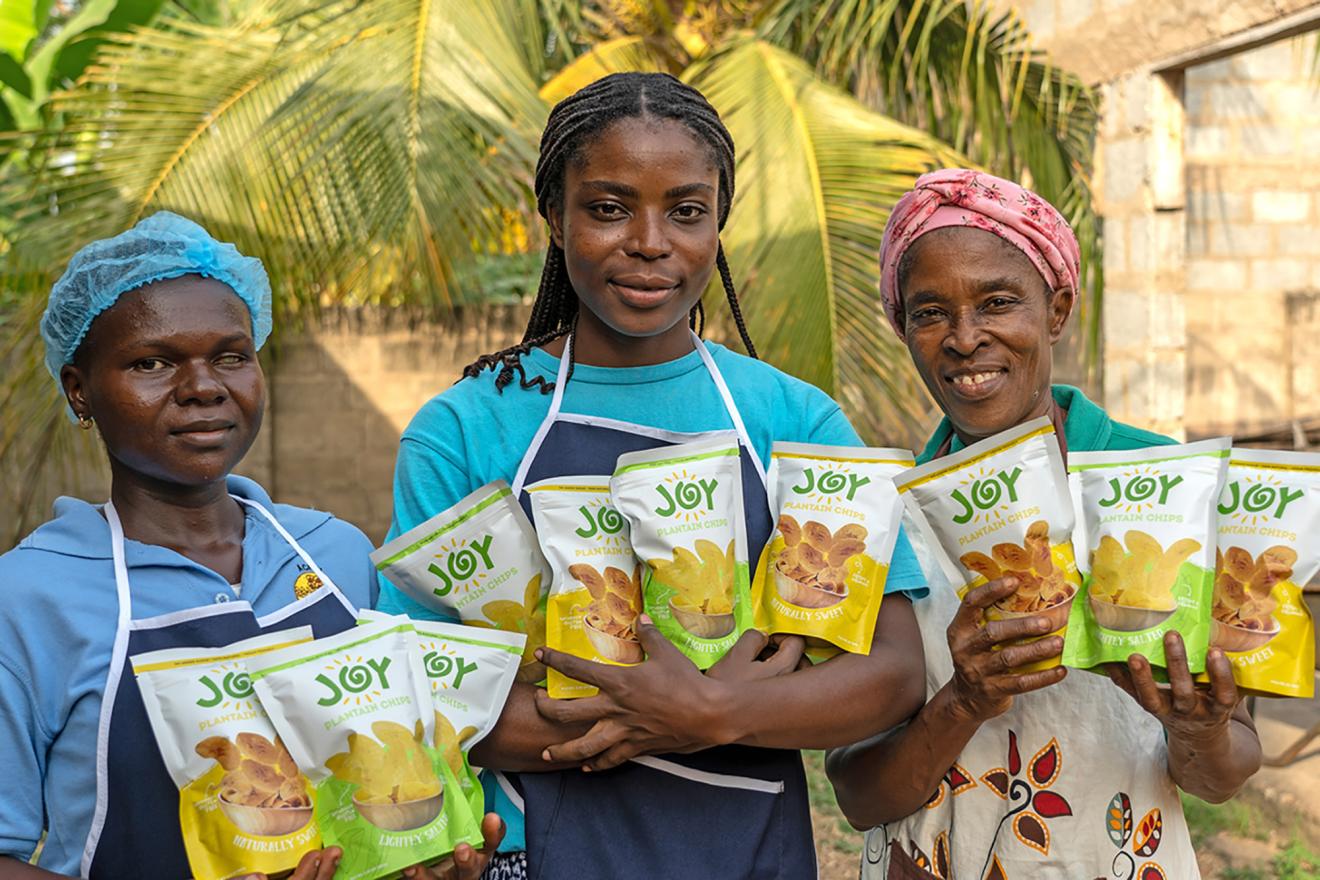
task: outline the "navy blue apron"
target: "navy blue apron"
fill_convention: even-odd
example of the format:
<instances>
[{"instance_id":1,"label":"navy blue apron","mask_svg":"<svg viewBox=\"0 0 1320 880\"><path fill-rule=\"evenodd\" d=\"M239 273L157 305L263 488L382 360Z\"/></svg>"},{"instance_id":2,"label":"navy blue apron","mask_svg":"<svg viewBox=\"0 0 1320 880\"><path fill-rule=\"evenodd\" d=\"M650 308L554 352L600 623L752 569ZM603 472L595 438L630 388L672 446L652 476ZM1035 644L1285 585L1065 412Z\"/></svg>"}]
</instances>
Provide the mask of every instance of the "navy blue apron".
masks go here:
<instances>
[{"instance_id":1,"label":"navy blue apron","mask_svg":"<svg viewBox=\"0 0 1320 880\"><path fill-rule=\"evenodd\" d=\"M179 792L159 755L135 676L125 673L127 657L146 652L179 647L220 647L266 632L310 624L316 638L340 632L355 625L356 610L281 524L260 504L238 497L234 499L263 515L302 558L323 586L274 613L258 619L247 601L228 601L228 593L217 594L216 603L147 619L133 620L122 526L111 502L103 508L110 527L119 607L118 625L100 716L98 735L96 806L81 865L81 875L96 880L110 880L138 876L168 880L191 877L179 823Z\"/></svg>"},{"instance_id":2,"label":"navy blue apron","mask_svg":"<svg viewBox=\"0 0 1320 880\"><path fill-rule=\"evenodd\" d=\"M505 775L524 805L529 876L540 880L616 880L621 877L816 880L817 868L804 773L799 752L734 745L710 749L696 754L640 757L608 772L583 773L579 770ZM621 453L702 439L723 432L679 433L613 420L561 412L571 337L561 361L550 410L528 449L511 488L531 515L525 485L551 477L611 474ZM724 402L741 446L744 503L751 560L758 559L772 526L764 472L727 387L703 342L693 334L693 341Z\"/></svg>"}]
</instances>

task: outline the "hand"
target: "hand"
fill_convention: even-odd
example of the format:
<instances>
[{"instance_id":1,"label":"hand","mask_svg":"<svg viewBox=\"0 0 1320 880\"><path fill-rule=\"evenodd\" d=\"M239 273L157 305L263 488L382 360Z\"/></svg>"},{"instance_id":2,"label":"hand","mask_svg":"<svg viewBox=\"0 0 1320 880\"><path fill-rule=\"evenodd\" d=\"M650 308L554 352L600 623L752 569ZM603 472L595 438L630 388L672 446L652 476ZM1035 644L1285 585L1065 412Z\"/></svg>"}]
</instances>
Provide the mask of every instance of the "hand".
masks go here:
<instances>
[{"instance_id":1,"label":"hand","mask_svg":"<svg viewBox=\"0 0 1320 880\"><path fill-rule=\"evenodd\" d=\"M1163 639L1169 684L1163 688L1154 680L1149 659L1139 654L1130 654L1126 664L1107 664L1106 671L1111 679L1149 713L1157 718L1172 737L1203 743L1227 736L1229 721L1239 701L1239 695L1233 678L1231 663L1220 649L1212 648L1207 652L1206 667L1211 682L1208 689L1196 687L1188 666L1185 646L1179 633L1169 630Z\"/></svg>"},{"instance_id":2,"label":"hand","mask_svg":"<svg viewBox=\"0 0 1320 880\"><path fill-rule=\"evenodd\" d=\"M301 859L287 880L332 880L343 852L339 847L328 847L324 849L309 851ZM243 880L266 880L266 874L255 873L247 876Z\"/></svg>"},{"instance_id":3,"label":"hand","mask_svg":"<svg viewBox=\"0 0 1320 880\"><path fill-rule=\"evenodd\" d=\"M746 630L726 654L706 672L707 677L726 682L744 682L776 677L794 671L799 667L804 656L805 641L801 636L791 635L770 637L758 630Z\"/></svg>"},{"instance_id":4,"label":"hand","mask_svg":"<svg viewBox=\"0 0 1320 880\"><path fill-rule=\"evenodd\" d=\"M985 610L998 601L1011 595L1017 587L1017 580L1009 576L988 583L970 591L964 598L946 632L955 672L949 684L954 710L964 720L980 723L1004 713L1011 707L1013 696L1047 687L1062 680L1068 671L1062 666L1028 673L1014 672L1016 668L1057 656L1063 651L1063 639L1056 635L1025 644L1007 644L1024 638L1041 636L1051 631L1048 619L1040 615L994 621L986 621Z\"/></svg>"},{"instance_id":5,"label":"hand","mask_svg":"<svg viewBox=\"0 0 1320 880\"><path fill-rule=\"evenodd\" d=\"M537 710L548 720L559 723L595 722L588 732L576 739L547 748L542 756L549 762L582 762L584 771L614 768L636 755L695 751L725 742L721 733L720 709L727 703L725 686L716 678L708 678L652 625L649 616L640 616L635 630L648 658L632 667L601 664L543 647L536 652L539 660L568 676L599 688L599 695L575 700L550 699L542 690L535 695Z\"/></svg>"},{"instance_id":6,"label":"hand","mask_svg":"<svg viewBox=\"0 0 1320 880\"><path fill-rule=\"evenodd\" d=\"M482 821L483 847L476 851L468 843L460 843L451 855L430 866L418 865L405 869L402 874L411 880L480 880L505 833L505 823L496 813L487 813Z\"/></svg>"}]
</instances>

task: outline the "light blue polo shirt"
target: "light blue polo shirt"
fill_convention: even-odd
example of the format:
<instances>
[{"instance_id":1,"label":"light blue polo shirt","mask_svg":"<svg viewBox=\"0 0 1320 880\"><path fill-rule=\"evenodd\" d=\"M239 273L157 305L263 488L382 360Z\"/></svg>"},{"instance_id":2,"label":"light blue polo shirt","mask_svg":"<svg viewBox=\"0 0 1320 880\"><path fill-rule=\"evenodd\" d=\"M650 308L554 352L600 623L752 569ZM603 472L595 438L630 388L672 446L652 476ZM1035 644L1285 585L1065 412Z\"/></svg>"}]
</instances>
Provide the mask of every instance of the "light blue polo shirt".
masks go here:
<instances>
[{"instance_id":1,"label":"light blue polo shirt","mask_svg":"<svg viewBox=\"0 0 1320 880\"><path fill-rule=\"evenodd\" d=\"M26 537L16 548L0 556L0 767L4 767L5 783L0 789L0 853L26 861L46 828L48 834L39 867L76 877L95 804L97 727L115 633L118 609L109 528L98 507L64 496L55 502L55 517ZM230 476L228 491L266 506L356 607L373 606L378 584L369 560L370 542L358 529L323 512L272 503L265 491L251 480ZM225 578L169 549L128 540L125 545L134 618L144 618L237 598ZM294 582L308 567L260 513L246 508L241 599L251 603L257 616L269 614L294 601Z\"/></svg>"},{"instance_id":2,"label":"light blue polo shirt","mask_svg":"<svg viewBox=\"0 0 1320 880\"><path fill-rule=\"evenodd\" d=\"M413 528L494 479L513 480L524 454L549 410L551 395L521 388L517 379L500 394L494 387L496 372L488 371L473 379L464 379L427 402L403 433L394 477L394 513L389 539ZM680 358L653 366L613 368L576 364L564 396L562 412L598 416L682 433L731 429L727 408L696 350ZM768 465L775 440L843 446L864 445L836 402L819 389L762 362L708 341L706 345L729 389L761 462ZM885 592L906 592L916 599L927 593L925 580L907 537L900 532L889 573ZM487 779L487 800L509 826L501 852L525 849L522 815L504 792ZM380 610L427 619L443 619L382 579ZM521 360L528 379L538 376L554 381L560 359L535 348Z\"/></svg>"}]
</instances>

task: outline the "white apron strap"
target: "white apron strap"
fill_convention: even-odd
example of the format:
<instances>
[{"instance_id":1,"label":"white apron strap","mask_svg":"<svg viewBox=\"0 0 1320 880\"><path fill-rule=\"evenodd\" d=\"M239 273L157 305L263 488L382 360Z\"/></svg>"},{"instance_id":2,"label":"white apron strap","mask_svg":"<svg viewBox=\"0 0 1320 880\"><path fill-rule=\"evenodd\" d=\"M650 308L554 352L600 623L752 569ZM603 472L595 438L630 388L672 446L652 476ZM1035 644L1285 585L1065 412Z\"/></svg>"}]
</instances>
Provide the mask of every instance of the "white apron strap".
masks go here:
<instances>
[{"instance_id":1,"label":"white apron strap","mask_svg":"<svg viewBox=\"0 0 1320 880\"><path fill-rule=\"evenodd\" d=\"M535 457L561 411L569 369L572 362L572 347L574 343L574 334L570 333L566 338L565 350L560 360L549 411L541 423L522 459L511 486L512 494L515 499L520 497L528 472Z\"/></svg>"},{"instance_id":2,"label":"white apron strap","mask_svg":"<svg viewBox=\"0 0 1320 880\"><path fill-rule=\"evenodd\" d=\"M752 441L726 383L707 348L696 332L690 332L694 344L715 384L740 440L746 449L763 483L767 482L766 471L755 451Z\"/></svg>"},{"instance_id":3,"label":"white apron strap","mask_svg":"<svg viewBox=\"0 0 1320 880\"><path fill-rule=\"evenodd\" d=\"M110 531L118 609L116 629L98 721L96 761L96 799L91 825L82 856L80 875L89 876L92 859L104 827L108 802L107 764L109 730L118 688L125 664L130 625L132 617L130 588L125 557L124 536L121 522L111 501L107 501L103 509Z\"/></svg>"},{"instance_id":4,"label":"white apron strap","mask_svg":"<svg viewBox=\"0 0 1320 880\"><path fill-rule=\"evenodd\" d=\"M314 575L318 577L322 583L322 588L330 591L352 615L356 616L357 610L332 580L317 564L268 509L258 502L236 496L231 496L241 504L260 513L295 551ZM259 624L265 627L301 609L318 591L314 591L301 601L260 619Z\"/></svg>"}]
</instances>

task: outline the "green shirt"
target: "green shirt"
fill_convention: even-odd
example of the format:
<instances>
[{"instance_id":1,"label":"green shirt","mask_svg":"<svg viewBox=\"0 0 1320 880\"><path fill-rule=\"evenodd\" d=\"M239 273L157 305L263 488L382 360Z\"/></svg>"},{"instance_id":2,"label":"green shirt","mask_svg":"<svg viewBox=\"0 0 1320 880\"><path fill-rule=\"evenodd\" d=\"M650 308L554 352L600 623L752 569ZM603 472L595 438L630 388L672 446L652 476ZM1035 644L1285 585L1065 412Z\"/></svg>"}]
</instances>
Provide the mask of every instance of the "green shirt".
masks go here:
<instances>
[{"instance_id":1,"label":"green shirt","mask_svg":"<svg viewBox=\"0 0 1320 880\"><path fill-rule=\"evenodd\" d=\"M1176 443L1173 439L1112 420L1104 409L1088 399L1080 389L1066 385L1054 385L1051 390L1055 401L1066 413L1064 437L1069 451L1127 450ZM917 458L917 463L924 463L934 458L945 442L949 441L949 452L957 452L966 446L954 432L950 421L944 417Z\"/></svg>"}]
</instances>

